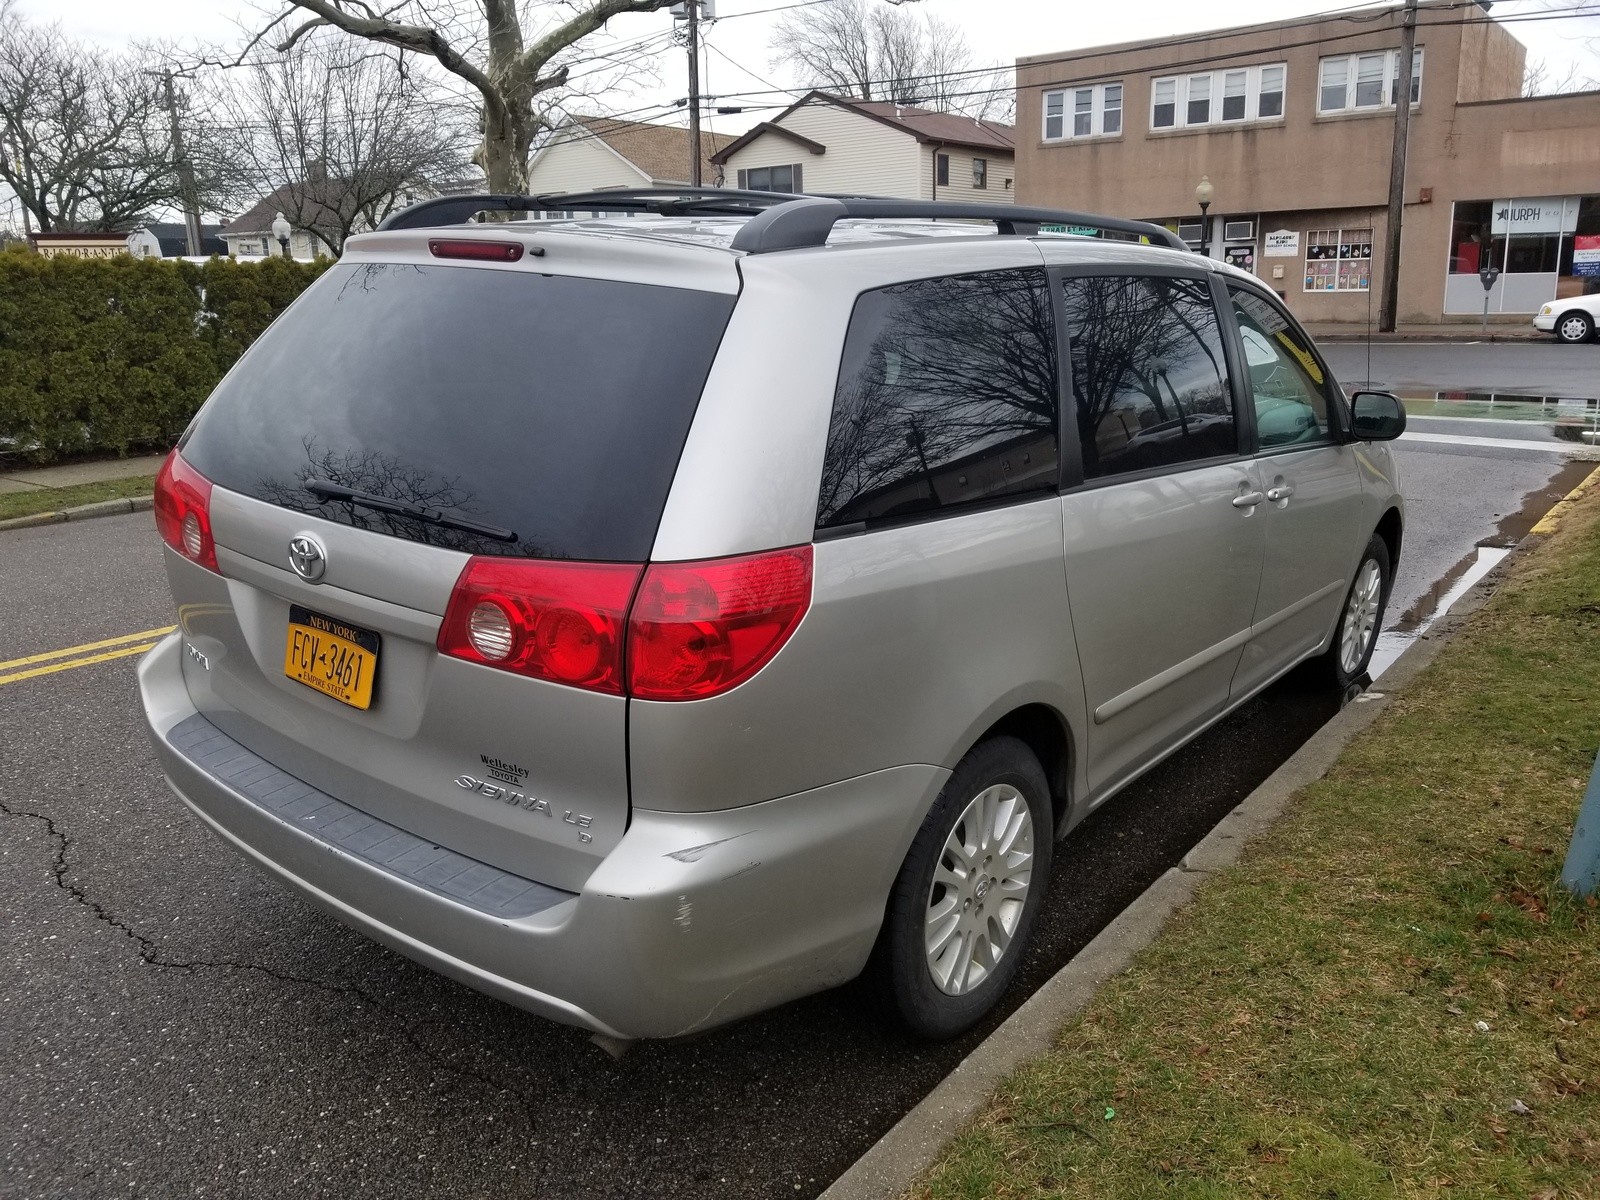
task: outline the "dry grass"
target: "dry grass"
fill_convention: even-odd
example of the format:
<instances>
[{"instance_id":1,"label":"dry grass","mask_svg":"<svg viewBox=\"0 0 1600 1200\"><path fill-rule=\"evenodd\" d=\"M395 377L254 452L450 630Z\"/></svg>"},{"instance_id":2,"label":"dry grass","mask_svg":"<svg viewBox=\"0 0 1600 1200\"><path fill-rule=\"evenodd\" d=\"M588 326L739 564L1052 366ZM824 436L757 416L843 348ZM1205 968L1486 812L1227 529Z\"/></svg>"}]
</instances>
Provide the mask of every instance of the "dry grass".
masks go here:
<instances>
[{"instance_id":1,"label":"dry grass","mask_svg":"<svg viewBox=\"0 0 1600 1200\"><path fill-rule=\"evenodd\" d=\"M1213 880L1134 966L1061 1031L1053 1054L1016 1074L912 1192L916 1197L1561 1197L1600 1198L1600 910L1565 893L1556 880L1600 737L1600 494L1579 505L1551 541L1526 558L1441 657L1233 869Z\"/></svg>"}]
</instances>

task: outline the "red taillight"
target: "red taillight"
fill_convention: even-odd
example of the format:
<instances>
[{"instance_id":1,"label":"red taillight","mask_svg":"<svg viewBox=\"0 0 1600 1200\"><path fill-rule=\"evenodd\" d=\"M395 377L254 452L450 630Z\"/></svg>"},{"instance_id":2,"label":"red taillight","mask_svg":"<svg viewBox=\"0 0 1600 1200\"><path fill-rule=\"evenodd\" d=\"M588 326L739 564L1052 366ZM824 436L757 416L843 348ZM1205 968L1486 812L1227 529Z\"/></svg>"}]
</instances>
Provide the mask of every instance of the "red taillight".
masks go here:
<instances>
[{"instance_id":1,"label":"red taillight","mask_svg":"<svg viewBox=\"0 0 1600 1200\"><path fill-rule=\"evenodd\" d=\"M523 256L524 248L520 243L482 240L447 240L435 239L428 242L430 253L435 257L504 262L516 262Z\"/></svg>"},{"instance_id":2,"label":"red taillight","mask_svg":"<svg viewBox=\"0 0 1600 1200\"><path fill-rule=\"evenodd\" d=\"M440 653L554 682L619 695L623 685L623 648L627 607L642 568L631 564L595 564L486 557L470 558L453 592L436 642Z\"/></svg>"},{"instance_id":3,"label":"red taillight","mask_svg":"<svg viewBox=\"0 0 1600 1200\"><path fill-rule=\"evenodd\" d=\"M798 627L810 604L813 554L809 545L762 554L704 562L652 564L647 568L629 617L628 692L633 697L658 700L693 700L723 693L748 680L770 661Z\"/></svg>"},{"instance_id":4,"label":"red taillight","mask_svg":"<svg viewBox=\"0 0 1600 1200\"><path fill-rule=\"evenodd\" d=\"M166 459L156 479L153 506L158 531L166 544L183 556L212 571L219 571L209 515L209 505L212 483L192 467L174 449Z\"/></svg>"},{"instance_id":5,"label":"red taillight","mask_svg":"<svg viewBox=\"0 0 1600 1200\"><path fill-rule=\"evenodd\" d=\"M652 700L694 700L725 693L752 677L775 656L800 624L811 602L812 547L803 546L769 553L694 563L667 563L648 566L476 557L469 560L451 595L436 643L441 654L572 686L618 695L624 692L624 657L627 695Z\"/></svg>"}]
</instances>

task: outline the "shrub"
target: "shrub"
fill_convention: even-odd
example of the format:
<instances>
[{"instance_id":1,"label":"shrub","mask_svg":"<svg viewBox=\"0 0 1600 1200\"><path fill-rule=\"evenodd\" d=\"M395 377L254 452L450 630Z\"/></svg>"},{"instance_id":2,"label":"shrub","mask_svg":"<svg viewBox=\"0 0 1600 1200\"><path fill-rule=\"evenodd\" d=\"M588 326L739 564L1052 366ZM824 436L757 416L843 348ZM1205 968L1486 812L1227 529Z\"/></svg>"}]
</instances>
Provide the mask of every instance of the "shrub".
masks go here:
<instances>
[{"instance_id":1,"label":"shrub","mask_svg":"<svg viewBox=\"0 0 1600 1200\"><path fill-rule=\"evenodd\" d=\"M214 259L202 264L131 258L87 259L0 254L0 451L39 462L88 453L122 453L171 445L226 370L277 314L329 265L270 260L256 264Z\"/></svg>"}]
</instances>

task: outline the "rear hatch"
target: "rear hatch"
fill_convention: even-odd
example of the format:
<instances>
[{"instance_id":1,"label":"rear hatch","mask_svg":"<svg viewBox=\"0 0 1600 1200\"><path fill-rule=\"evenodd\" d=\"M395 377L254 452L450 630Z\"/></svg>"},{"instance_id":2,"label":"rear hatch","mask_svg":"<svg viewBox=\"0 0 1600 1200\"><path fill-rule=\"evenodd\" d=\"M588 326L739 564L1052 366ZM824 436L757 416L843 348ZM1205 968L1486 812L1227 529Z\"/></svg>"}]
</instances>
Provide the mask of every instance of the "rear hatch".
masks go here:
<instances>
[{"instance_id":1,"label":"rear hatch","mask_svg":"<svg viewBox=\"0 0 1600 1200\"><path fill-rule=\"evenodd\" d=\"M451 849L556 886L576 889L627 828L626 703L619 689L577 687L439 653L439 626L468 563L541 570L559 582L584 564L645 563L699 396L734 303L738 280L729 255L675 273L660 246L643 248L630 268L627 240L546 231L500 235L532 250L513 265L434 259L418 236L377 235L325 274L254 345L207 402L178 448L184 462L208 481L217 574L168 551L169 574L188 643L184 675L193 701L223 731L292 775L365 811Z\"/></svg>"}]
</instances>

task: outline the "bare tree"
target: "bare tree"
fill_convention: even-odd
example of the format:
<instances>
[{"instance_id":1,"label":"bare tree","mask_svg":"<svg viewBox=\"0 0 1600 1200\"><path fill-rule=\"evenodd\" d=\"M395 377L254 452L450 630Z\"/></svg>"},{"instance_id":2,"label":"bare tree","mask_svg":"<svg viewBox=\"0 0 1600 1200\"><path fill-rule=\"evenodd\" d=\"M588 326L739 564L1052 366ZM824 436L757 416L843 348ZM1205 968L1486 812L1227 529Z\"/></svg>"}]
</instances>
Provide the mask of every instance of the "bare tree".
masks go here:
<instances>
[{"instance_id":1,"label":"bare tree","mask_svg":"<svg viewBox=\"0 0 1600 1200\"><path fill-rule=\"evenodd\" d=\"M1576 63L1569 64L1564 72L1552 66L1549 61L1541 58L1528 60L1525 71L1522 93L1523 97L1560 95L1600 90L1600 81L1581 72Z\"/></svg>"},{"instance_id":2,"label":"bare tree","mask_svg":"<svg viewBox=\"0 0 1600 1200\"><path fill-rule=\"evenodd\" d=\"M0 3L0 176L42 232L69 229L116 230L177 199L179 192L162 82L152 53L112 56L68 39L58 27L26 24L11 0Z\"/></svg>"},{"instance_id":3,"label":"bare tree","mask_svg":"<svg viewBox=\"0 0 1600 1200\"><path fill-rule=\"evenodd\" d=\"M208 80L207 118L195 124L210 143L231 142L232 189L236 202L245 205L268 193L293 226L314 233L338 255L350 234L376 225L412 192L459 179L467 167L462 146L466 133L420 75L406 69L395 52L325 32L305 36L284 56L258 55L235 70L216 72Z\"/></svg>"},{"instance_id":4,"label":"bare tree","mask_svg":"<svg viewBox=\"0 0 1600 1200\"><path fill-rule=\"evenodd\" d=\"M979 66L960 29L934 15L875 0L836 0L793 10L777 21L770 46L773 66L788 64L801 84L820 86L860 99L902 101L983 118L1006 119L1014 108L1014 88L1008 68Z\"/></svg>"},{"instance_id":5,"label":"bare tree","mask_svg":"<svg viewBox=\"0 0 1600 1200\"><path fill-rule=\"evenodd\" d=\"M485 173L491 192L525 192L529 149L547 125L548 95L565 87L572 77L576 45L600 31L616 15L658 11L675 0L402 0L380 9L366 0L289 0L289 5L256 36L255 43L292 24L291 18L309 16L278 41L278 50L286 52L314 29L328 25L360 38L431 58L477 93L481 108L481 141L474 159Z\"/></svg>"}]
</instances>

